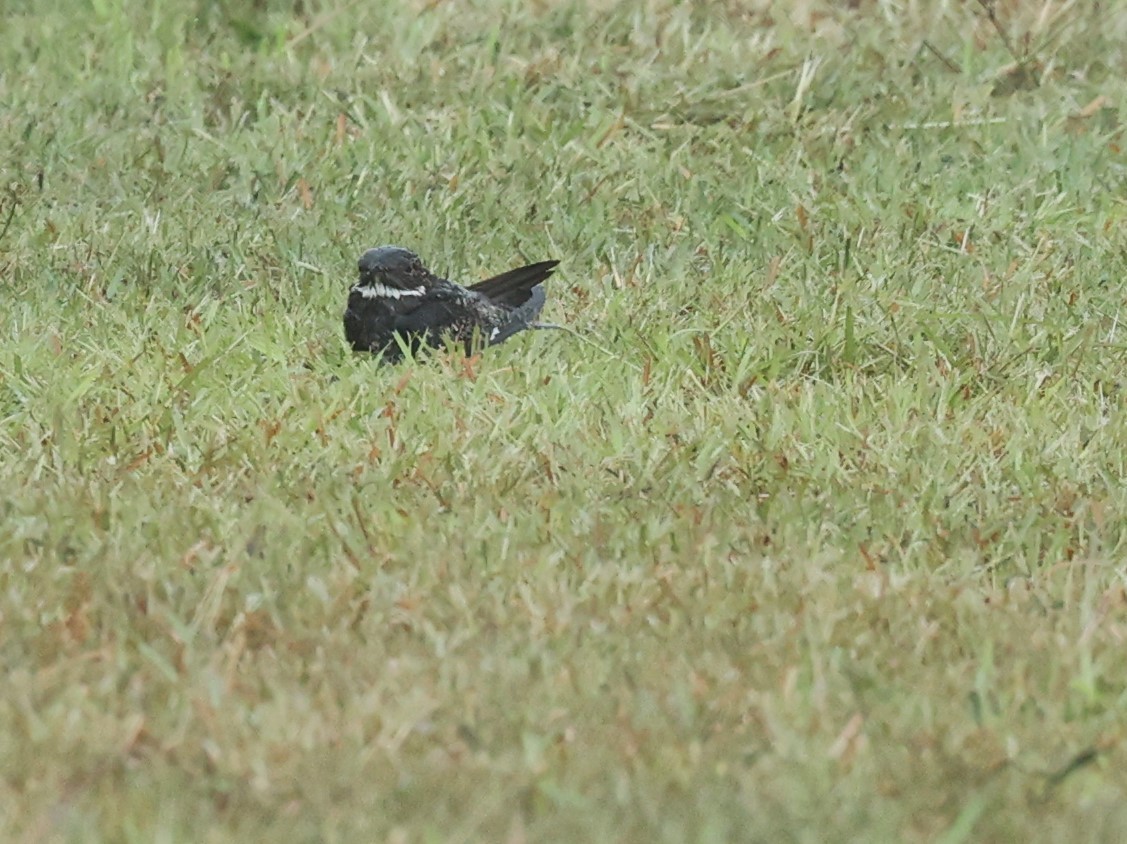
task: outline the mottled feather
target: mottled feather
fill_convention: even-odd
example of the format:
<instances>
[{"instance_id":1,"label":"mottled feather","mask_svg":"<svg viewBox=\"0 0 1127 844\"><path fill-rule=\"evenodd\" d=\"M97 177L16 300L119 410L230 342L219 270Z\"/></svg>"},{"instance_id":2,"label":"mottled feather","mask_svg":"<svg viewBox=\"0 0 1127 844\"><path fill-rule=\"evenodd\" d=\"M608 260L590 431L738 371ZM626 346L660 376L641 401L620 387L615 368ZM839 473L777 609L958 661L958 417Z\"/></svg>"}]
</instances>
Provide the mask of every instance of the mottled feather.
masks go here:
<instances>
[{"instance_id":1,"label":"mottled feather","mask_svg":"<svg viewBox=\"0 0 1127 844\"><path fill-rule=\"evenodd\" d=\"M480 345L497 345L523 330L534 326L547 297L541 283L553 273L558 261L545 261L503 272L467 288L430 273L415 253L400 247L388 246L367 250L359 261L359 279L352 287L343 320L346 338L354 350L381 353L385 361L397 361L402 357L401 342L414 352L423 347L439 347L451 341L461 344L469 355Z\"/></svg>"}]
</instances>

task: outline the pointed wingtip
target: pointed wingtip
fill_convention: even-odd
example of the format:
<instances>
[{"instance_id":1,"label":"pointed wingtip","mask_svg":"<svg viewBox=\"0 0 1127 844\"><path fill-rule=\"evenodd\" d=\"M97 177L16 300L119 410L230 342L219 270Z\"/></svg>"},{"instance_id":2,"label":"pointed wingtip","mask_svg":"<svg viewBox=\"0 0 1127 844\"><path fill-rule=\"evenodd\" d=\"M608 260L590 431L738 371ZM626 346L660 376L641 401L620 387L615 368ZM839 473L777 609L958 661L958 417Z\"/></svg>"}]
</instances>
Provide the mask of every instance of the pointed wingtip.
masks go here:
<instances>
[{"instance_id":1,"label":"pointed wingtip","mask_svg":"<svg viewBox=\"0 0 1127 844\"><path fill-rule=\"evenodd\" d=\"M524 305L528 300L529 292L549 277L560 263L557 259L535 263L507 271L470 286L470 290L483 294L496 303L515 307Z\"/></svg>"}]
</instances>

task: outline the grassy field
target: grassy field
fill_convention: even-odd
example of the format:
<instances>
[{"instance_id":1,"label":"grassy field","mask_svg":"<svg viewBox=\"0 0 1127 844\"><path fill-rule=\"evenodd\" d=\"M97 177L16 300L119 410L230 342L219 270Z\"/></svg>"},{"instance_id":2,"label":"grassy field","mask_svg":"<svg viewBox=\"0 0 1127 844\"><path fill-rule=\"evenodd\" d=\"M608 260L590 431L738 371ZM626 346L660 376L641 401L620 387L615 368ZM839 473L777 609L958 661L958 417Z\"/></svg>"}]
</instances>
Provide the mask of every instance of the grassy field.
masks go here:
<instances>
[{"instance_id":1,"label":"grassy field","mask_svg":"<svg viewBox=\"0 0 1127 844\"><path fill-rule=\"evenodd\" d=\"M1127 10L1112 2L946 2L405 2L8 0L0 33L0 665L0 839L6 842L717 841L1121 841L1127 838L1127 138ZM413 247L437 270L467 283L529 260L562 259L544 316L586 336L531 332L470 361L449 353L391 368L346 350L339 318L362 249L387 242Z\"/></svg>"}]
</instances>

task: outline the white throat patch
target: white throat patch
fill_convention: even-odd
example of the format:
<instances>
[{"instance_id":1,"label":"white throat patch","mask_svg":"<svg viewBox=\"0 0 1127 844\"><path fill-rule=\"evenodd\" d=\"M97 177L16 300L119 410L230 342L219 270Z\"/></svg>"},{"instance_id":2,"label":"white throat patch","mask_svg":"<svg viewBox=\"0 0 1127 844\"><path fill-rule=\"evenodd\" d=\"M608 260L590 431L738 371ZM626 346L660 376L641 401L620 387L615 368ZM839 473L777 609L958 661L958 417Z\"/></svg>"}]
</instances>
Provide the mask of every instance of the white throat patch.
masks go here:
<instances>
[{"instance_id":1,"label":"white throat patch","mask_svg":"<svg viewBox=\"0 0 1127 844\"><path fill-rule=\"evenodd\" d=\"M359 293L365 299L378 299L382 298L397 299L408 297L417 297L425 294L425 286L419 286L415 288L405 289L394 288L378 283L366 286L354 285L352 290Z\"/></svg>"}]
</instances>

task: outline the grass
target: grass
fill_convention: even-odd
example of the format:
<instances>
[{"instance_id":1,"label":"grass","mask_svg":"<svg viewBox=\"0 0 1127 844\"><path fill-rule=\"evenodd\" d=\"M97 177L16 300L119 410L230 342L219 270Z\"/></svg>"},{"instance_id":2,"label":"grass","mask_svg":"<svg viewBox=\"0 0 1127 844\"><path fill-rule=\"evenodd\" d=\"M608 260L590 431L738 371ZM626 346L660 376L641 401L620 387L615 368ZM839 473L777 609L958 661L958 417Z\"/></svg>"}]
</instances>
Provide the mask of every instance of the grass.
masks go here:
<instances>
[{"instance_id":1,"label":"grass","mask_svg":"<svg viewBox=\"0 0 1127 844\"><path fill-rule=\"evenodd\" d=\"M1124 278L1127 274L1127 176L1122 121L1127 13L1108 3L947 3L514 3L231 3L15 0L0 32L0 325L0 514L0 837L7 841L843 841L1122 840L1127 833L1127 647ZM472 281L526 260L562 258L544 317L587 333L602 349L555 332L528 333L469 362L451 354L388 369L345 349L339 316L362 249L382 242L408 245L459 280Z\"/></svg>"}]
</instances>

